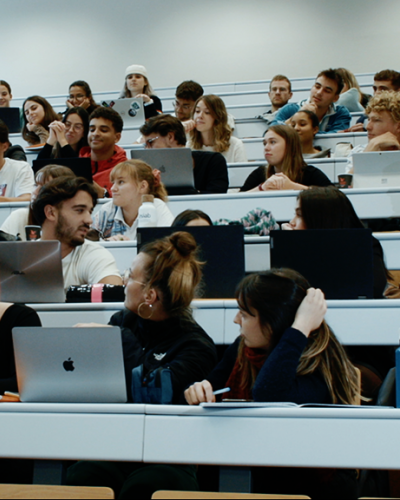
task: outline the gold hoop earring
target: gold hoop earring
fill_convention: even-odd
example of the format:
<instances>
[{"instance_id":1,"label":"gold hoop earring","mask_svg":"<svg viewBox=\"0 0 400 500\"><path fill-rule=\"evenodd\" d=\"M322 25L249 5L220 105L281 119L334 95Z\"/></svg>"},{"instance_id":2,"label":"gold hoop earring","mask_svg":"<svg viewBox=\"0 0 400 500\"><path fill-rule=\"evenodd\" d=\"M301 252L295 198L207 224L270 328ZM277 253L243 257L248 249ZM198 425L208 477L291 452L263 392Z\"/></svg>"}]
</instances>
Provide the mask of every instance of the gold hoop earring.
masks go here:
<instances>
[{"instance_id":1,"label":"gold hoop earring","mask_svg":"<svg viewBox=\"0 0 400 500\"><path fill-rule=\"evenodd\" d=\"M154 312L152 304L148 304L144 302L140 304L138 308L138 314L141 318L146 320L150 319L153 315ZM148 309L146 315L146 310L143 311L142 308L145 307L149 308Z\"/></svg>"}]
</instances>

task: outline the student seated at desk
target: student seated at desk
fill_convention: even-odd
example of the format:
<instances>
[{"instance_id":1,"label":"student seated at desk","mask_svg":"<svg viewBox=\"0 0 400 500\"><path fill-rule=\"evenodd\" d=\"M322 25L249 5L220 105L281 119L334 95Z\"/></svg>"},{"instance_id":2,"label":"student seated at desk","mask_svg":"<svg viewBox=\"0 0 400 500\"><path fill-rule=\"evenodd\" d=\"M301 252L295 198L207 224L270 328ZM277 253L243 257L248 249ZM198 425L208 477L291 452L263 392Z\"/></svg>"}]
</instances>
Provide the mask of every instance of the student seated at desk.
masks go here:
<instances>
[{"instance_id":1,"label":"student seated at desk","mask_svg":"<svg viewBox=\"0 0 400 500\"><path fill-rule=\"evenodd\" d=\"M18 392L12 335L12 329L15 327L41 327L41 322L36 312L32 309L23 305L0 302L0 396L4 395L4 392ZM33 461L29 460L0 459L0 483L5 483L28 484L32 482L33 474Z\"/></svg>"},{"instance_id":2,"label":"student seated at desk","mask_svg":"<svg viewBox=\"0 0 400 500\"><path fill-rule=\"evenodd\" d=\"M21 161L13 160L4 156L10 145L9 140L8 128L4 123L0 121L0 202L30 201L32 193L34 189L34 180L32 168L26 161Z\"/></svg>"},{"instance_id":3,"label":"student seated at desk","mask_svg":"<svg viewBox=\"0 0 400 500\"><path fill-rule=\"evenodd\" d=\"M12 94L11 87L6 81L2 80L0 80L0 107L10 107L11 99L12 101Z\"/></svg>"},{"instance_id":4,"label":"student seated at desk","mask_svg":"<svg viewBox=\"0 0 400 500\"><path fill-rule=\"evenodd\" d=\"M193 114L193 119L196 127L190 131L187 146L193 150L212 151L221 153L225 158L227 163L242 162L247 162L247 157L243 141L232 135L232 129L228 123L228 114L224 103L222 99L215 95L207 95L199 98L196 103Z\"/></svg>"},{"instance_id":5,"label":"student seated at desk","mask_svg":"<svg viewBox=\"0 0 400 500\"><path fill-rule=\"evenodd\" d=\"M331 187L313 187L308 190L300 191L297 201L294 218L288 223L282 225L282 229L291 230L320 229L361 229L365 227L358 217L348 197L341 190ZM383 293L387 285L387 281L390 276L385 266L382 246L376 238L373 238L374 272L374 298L383 298Z\"/></svg>"},{"instance_id":6,"label":"student seated at desk","mask_svg":"<svg viewBox=\"0 0 400 500\"><path fill-rule=\"evenodd\" d=\"M30 207L13 210L1 227L0 230L15 236L19 235L22 241L26 241L25 227L28 225L40 225L34 216L32 209L32 205L36 198L41 188L50 181L59 177L75 177L75 175L69 168L56 165L47 165L38 171L35 176L35 182L36 186L32 194L31 203Z\"/></svg>"},{"instance_id":7,"label":"student seated at desk","mask_svg":"<svg viewBox=\"0 0 400 500\"><path fill-rule=\"evenodd\" d=\"M194 320L190 307L201 278L201 265L197 257L197 246L193 236L184 232L178 232L168 237L146 244L134 260L126 288L125 310L117 313L111 318L110 325L121 326L129 400L136 403L169 404L183 403L183 390L195 381L207 377L216 364L217 359L215 346L212 340ZM94 486L99 485L111 487L117 498L150 498L154 491L162 489L177 490L197 490L196 466L108 462L79 462L68 470L67 481L68 485Z\"/></svg>"},{"instance_id":8,"label":"student seated at desk","mask_svg":"<svg viewBox=\"0 0 400 500\"><path fill-rule=\"evenodd\" d=\"M330 157L330 149L320 150L322 148L314 147L313 143L315 136L318 132L319 128L319 121L317 115L313 112L309 110L303 110L296 113L290 120L290 125L295 129L299 136L301 143L303 158L321 158Z\"/></svg>"},{"instance_id":9,"label":"student seated at desk","mask_svg":"<svg viewBox=\"0 0 400 500\"><path fill-rule=\"evenodd\" d=\"M94 217L92 228L99 234L101 238L109 241L130 240L136 240L138 221L138 212L141 205L143 195L153 195L157 218L157 227L170 226L173 221L173 216L167 205L167 193L165 187L149 165L140 160L130 160L117 165L111 172L110 177L112 184L111 190L113 199L101 207Z\"/></svg>"},{"instance_id":10,"label":"student seated at desk","mask_svg":"<svg viewBox=\"0 0 400 500\"><path fill-rule=\"evenodd\" d=\"M192 210L188 209L177 215L172 224L173 227L194 226L212 226L213 224L211 218L204 212L200 210Z\"/></svg>"},{"instance_id":11,"label":"student seated at desk","mask_svg":"<svg viewBox=\"0 0 400 500\"><path fill-rule=\"evenodd\" d=\"M89 129L89 115L83 108L77 107L68 109L61 122L57 120L49 125L50 134L45 145L38 155L37 159L60 158L75 158L79 157L80 150L84 147L88 146L87 138Z\"/></svg>"},{"instance_id":12,"label":"student seated at desk","mask_svg":"<svg viewBox=\"0 0 400 500\"><path fill-rule=\"evenodd\" d=\"M92 223L92 213L97 201L97 195L92 185L82 178L61 177L51 181L41 189L32 207L34 217L42 227L42 241L57 240L61 242L61 253L64 281L64 286L66 290L73 285L94 284L101 283L115 285L122 285L122 281L114 258L110 252L98 243L89 241L85 239Z\"/></svg>"},{"instance_id":13,"label":"student seated at desk","mask_svg":"<svg viewBox=\"0 0 400 500\"><path fill-rule=\"evenodd\" d=\"M84 81L80 80L72 83L69 88L69 97L66 102L67 106L67 109L70 109L78 107L86 111L89 116L99 105L94 101L91 89L88 83Z\"/></svg>"},{"instance_id":14,"label":"student seated at desk","mask_svg":"<svg viewBox=\"0 0 400 500\"><path fill-rule=\"evenodd\" d=\"M146 119L157 115L162 112L162 104L160 99L155 95L148 78L147 69L141 65L132 65L127 67L125 73L125 82L123 90L121 91L120 98L143 98L144 110Z\"/></svg>"},{"instance_id":15,"label":"student seated at desk","mask_svg":"<svg viewBox=\"0 0 400 500\"><path fill-rule=\"evenodd\" d=\"M264 156L268 163L266 167L262 166L253 171L246 180L240 191L248 191L253 192L275 190L302 190L312 185L323 186L332 185L327 176L320 170L311 165L306 164L303 158L300 139L298 134L291 126L285 125L274 125L269 128L264 137Z\"/></svg>"},{"instance_id":16,"label":"student seated at desk","mask_svg":"<svg viewBox=\"0 0 400 500\"><path fill-rule=\"evenodd\" d=\"M25 141L29 143L32 146L41 144L45 144L49 136L49 125L55 121L60 121L61 117L54 110L48 101L44 98L40 96L30 96L25 101L23 105L23 126L22 135Z\"/></svg>"},{"instance_id":17,"label":"student seated at desk","mask_svg":"<svg viewBox=\"0 0 400 500\"><path fill-rule=\"evenodd\" d=\"M206 379L191 386L185 392L186 401L193 406L205 402L215 402L214 390L226 387L231 388L226 398L252 400L259 402L326 403L353 404L360 397L357 372L349 360L343 348L324 319L327 308L322 291L310 288L308 282L298 273L289 269L274 269L248 276L238 285L237 296L239 310L234 320L240 327L240 336L227 350L222 360ZM254 492L306 494L314 498L356 498L356 472L326 469L255 468L254 473ZM273 427L266 421L266 432L273 432ZM252 434L249 428L249 439L257 439ZM291 446L289 441L281 446Z\"/></svg>"},{"instance_id":18,"label":"student seated at desk","mask_svg":"<svg viewBox=\"0 0 400 500\"><path fill-rule=\"evenodd\" d=\"M201 194L220 193L226 193L228 189L229 185L227 165L225 158L218 152L198 151L192 151L194 182L197 192ZM185 130L181 122L177 118L167 114L163 114L150 119L141 127L140 131L143 136L146 148L182 148L186 146L186 137Z\"/></svg>"}]
</instances>

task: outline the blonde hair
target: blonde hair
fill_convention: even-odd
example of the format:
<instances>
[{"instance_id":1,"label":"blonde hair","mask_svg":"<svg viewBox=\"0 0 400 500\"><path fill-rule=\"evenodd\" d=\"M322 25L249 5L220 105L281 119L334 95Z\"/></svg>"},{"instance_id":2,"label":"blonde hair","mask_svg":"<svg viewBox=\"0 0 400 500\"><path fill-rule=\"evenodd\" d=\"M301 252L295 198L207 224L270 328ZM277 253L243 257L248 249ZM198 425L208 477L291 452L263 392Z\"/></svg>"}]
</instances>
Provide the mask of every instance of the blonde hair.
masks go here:
<instances>
[{"instance_id":1,"label":"blonde hair","mask_svg":"<svg viewBox=\"0 0 400 500\"><path fill-rule=\"evenodd\" d=\"M356 78L354 74L347 69L343 68L337 68L336 70L340 75L342 78L344 85L348 85L348 89L355 88L358 90L359 94L359 101L361 102L362 98L362 94L361 89Z\"/></svg>"},{"instance_id":2,"label":"blonde hair","mask_svg":"<svg viewBox=\"0 0 400 500\"><path fill-rule=\"evenodd\" d=\"M193 114L199 102L203 100L210 113L214 120L213 135L214 133L214 142L213 151L221 153L227 151L230 145L230 141L232 134L232 130L228 124L228 116L224 101L219 97L213 94L201 96L195 103ZM203 146L203 141L201 133L195 128L190 133L190 140L192 149L201 150Z\"/></svg>"},{"instance_id":3,"label":"blonde hair","mask_svg":"<svg viewBox=\"0 0 400 500\"><path fill-rule=\"evenodd\" d=\"M397 123L400 122L400 92L384 91L371 98L366 109L366 114L369 115L372 111L379 112L387 111L391 116L392 120Z\"/></svg>"},{"instance_id":4,"label":"blonde hair","mask_svg":"<svg viewBox=\"0 0 400 500\"><path fill-rule=\"evenodd\" d=\"M168 197L167 192L163 183L158 181L158 180L154 175L152 167L143 161L137 159L133 159L120 163L114 167L110 174L110 179L112 183L120 173L128 175L131 180L138 185L141 181L146 181L148 185L148 194L152 195L156 198L158 198L165 202L168 202Z\"/></svg>"},{"instance_id":5,"label":"blonde hair","mask_svg":"<svg viewBox=\"0 0 400 500\"><path fill-rule=\"evenodd\" d=\"M197 253L198 249L196 241L191 234L181 231L159 240L146 244L140 251L151 258L145 271L145 289L156 288L165 311L172 317L181 317L192 318L190 306L202 277L201 269L202 263L198 260Z\"/></svg>"}]
</instances>

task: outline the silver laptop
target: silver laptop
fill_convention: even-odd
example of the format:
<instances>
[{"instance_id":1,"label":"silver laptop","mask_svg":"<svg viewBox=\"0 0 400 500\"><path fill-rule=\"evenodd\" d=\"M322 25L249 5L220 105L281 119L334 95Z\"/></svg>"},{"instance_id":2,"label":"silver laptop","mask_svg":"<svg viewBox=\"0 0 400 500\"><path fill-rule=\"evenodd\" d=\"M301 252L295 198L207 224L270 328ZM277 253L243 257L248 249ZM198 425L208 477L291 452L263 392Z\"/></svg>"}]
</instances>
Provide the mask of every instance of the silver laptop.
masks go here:
<instances>
[{"instance_id":1,"label":"silver laptop","mask_svg":"<svg viewBox=\"0 0 400 500\"><path fill-rule=\"evenodd\" d=\"M132 98L109 100L103 101L102 104L105 107L109 107L113 109L119 113L122 118L124 123L124 127L131 127L135 126L137 127L143 125L145 121L145 115L144 111L143 98Z\"/></svg>"},{"instance_id":2,"label":"silver laptop","mask_svg":"<svg viewBox=\"0 0 400 500\"><path fill-rule=\"evenodd\" d=\"M189 193L195 192L194 175L194 164L191 149L183 147L183 148L140 149L135 149L131 150L131 158L143 160L153 168L161 171L161 179L169 194L175 194L173 190L179 190Z\"/></svg>"},{"instance_id":3,"label":"silver laptop","mask_svg":"<svg viewBox=\"0 0 400 500\"><path fill-rule=\"evenodd\" d=\"M65 302L65 298L61 254L61 246L59 241L39 241L19 242L0 242L0 301L22 303L44 303Z\"/></svg>"},{"instance_id":4,"label":"silver laptop","mask_svg":"<svg viewBox=\"0 0 400 500\"><path fill-rule=\"evenodd\" d=\"M400 151L389 151L385 152L372 152L355 154L352 156L353 160L353 188L360 188L393 187L400 187Z\"/></svg>"},{"instance_id":5,"label":"silver laptop","mask_svg":"<svg viewBox=\"0 0 400 500\"><path fill-rule=\"evenodd\" d=\"M121 334L121 329L116 327L98 328L57 328L20 327L12 329L18 387L21 401L26 402L92 403L126 403L127 397Z\"/></svg>"}]
</instances>

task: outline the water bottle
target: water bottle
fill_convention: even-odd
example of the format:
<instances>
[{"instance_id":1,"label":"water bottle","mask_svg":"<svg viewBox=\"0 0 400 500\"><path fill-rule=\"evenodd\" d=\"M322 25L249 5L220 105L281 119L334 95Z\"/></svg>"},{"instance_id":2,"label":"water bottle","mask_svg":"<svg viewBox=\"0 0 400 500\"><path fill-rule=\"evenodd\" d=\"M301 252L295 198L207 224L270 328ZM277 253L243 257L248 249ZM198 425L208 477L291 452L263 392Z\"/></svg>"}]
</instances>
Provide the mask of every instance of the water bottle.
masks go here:
<instances>
[{"instance_id":1,"label":"water bottle","mask_svg":"<svg viewBox=\"0 0 400 500\"><path fill-rule=\"evenodd\" d=\"M154 195L142 195L142 204L139 209L138 214L138 228L149 227L157 227L157 216L156 209L154 203Z\"/></svg>"}]
</instances>

